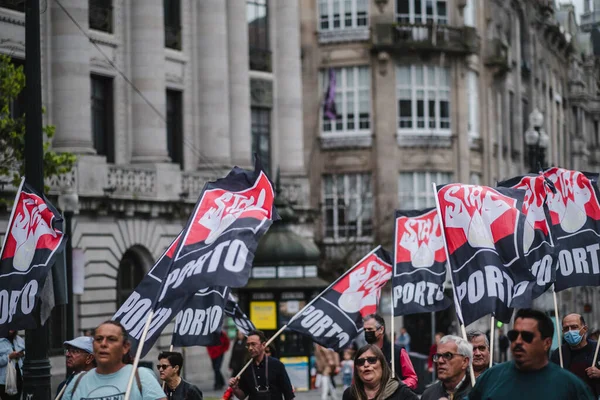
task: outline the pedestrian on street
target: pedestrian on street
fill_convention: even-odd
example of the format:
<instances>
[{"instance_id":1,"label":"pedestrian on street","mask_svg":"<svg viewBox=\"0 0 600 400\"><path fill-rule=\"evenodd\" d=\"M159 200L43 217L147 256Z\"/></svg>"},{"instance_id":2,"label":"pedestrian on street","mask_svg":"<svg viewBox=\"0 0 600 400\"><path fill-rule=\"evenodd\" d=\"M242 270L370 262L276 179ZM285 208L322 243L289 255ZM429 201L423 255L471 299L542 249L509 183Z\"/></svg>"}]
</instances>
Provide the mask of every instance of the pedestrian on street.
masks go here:
<instances>
[{"instance_id":1,"label":"pedestrian on street","mask_svg":"<svg viewBox=\"0 0 600 400\"><path fill-rule=\"evenodd\" d=\"M229 367L230 371L232 377L236 376L246 363L247 361L246 338L243 332L238 330L236 335L236 339L233 345L231 354L230 359Z\"/></svg>"},{"instance_id":2,"label":"pedestrian on street","mask_svg":"<svg viewBox=\"0 0 600 400\"><path fill-rule=\"evenodd\" d=\"M473 350L471 344L462 338L454 335L446 335L440 339L437 349L437 353L433 355L433 362L437 364L437 374L439 381L427 388L423 394L420 400L438 400L443 397L459 400L463 399L469 392L472 386L468 371L473 357Z\"/></svg>"},{"instance_id":3,"label":"pedestrian on street","mask_svg":"<svg viewBox=\"0 0 600 400\"><path fill-rule=\"evenodd\" d=\"M472 367L474 372L475 378L477 378L490 367L490 349L488 337L483 332L474 330L467 333L467 338L473 349Z\"/></svg>"},{"instance_id":4,"label":"pedestrian on street","mask_svg":"<svg viewBox=\"0 0 600 400\"><path fill-rule=\"evenodd\" d=\"M222 373L221 368L224 356L228 349L229 349L230 341L227 334L222 330L219 339L219 344L212 346L207 346L207 351L211 360L214 374L214 385L213 389L217 391L223 389L226 383Z\"/></svg>"},{"instance_id":5,"label":"pedestrian on street","mask_svg":"<svg viewBox=\"0 0 600 400\"><path fill-rule=\"evenodd\" d=\"M597 364L592 367L597 342L588 339L587 334L588 328L583 317L579 314L574 313L565 316L562 321L562 330L564 339L566 343L562 345L563 363L563 367L576 375L586 383L596 398L600 396L600 362L597 359ZM560 364L558 349L555 349L551 356L551 361L556 364Z\"/></svg>"},{"instance_id":6,"label":"pedestrian on street","mask_svg":"<svg viewBox=\"0 0 600 400\"><path fill-rule=\"evenodd\" d=\"M379 314L370 314L363 319L364 337L368 344L376 344L381 350L391 366L391 343L386 334L385 320ZM395 372L402 381L404 383L413 390L416 390L418 383L418 378L409 355L405 349L401 348L394 352Z\"/></svg>"},{"instance_id":7,"label":"pedestrian on street","mask_svg":"<svg viewBox=\"0 0 600 400\"><path fill-rule=\"evenodd\" d=\"M64 342L66 364L68 375L64 381L60 383L57 389L57 397L60 393L64 386L69 384L73 378L75 376L81 372L90 370L96 367L95 359L93 353L93 337L81 336L72 340Z\"/></svg>"},{"instance_id":8,"label":"pedestrian on street","mask_svg":"<svg viewBox=\"0 0 600 400\"><path fill-rule=\"evenodd\" d=\"M165 382L164 389L168 400L203 400L203 395L198 387L181 378L181 371L183 367L183 357L181 353L177 352L161 352L158 357L159 362L157 366L161 380Z\"/></svg>"},{"instance_id":9,"label":"pedestrian on street","mask_svg":"<svg viewBox=\"0 0 600 400\"><path fill-rule=\"evenodd\" d=\"M22 379L22 372L25 343L23 339L19 336L15 330L10 330L5 338L0 338L0 400L19 400L21 396L23 380ZM14 364L17 374L17 383L18 393L14 395L9 395L5 393L6 374L7 368L9 362Z\"/></svg>"},{"instance_id":10,"label":"pedestrian on street","mask_svg":"<svg viewBox=\"0 0 600 400\"><path fill-rule=\"evenodd\" d=\"M590 400L594 399L587 385L570 372L549 361L548 353L552 345L552 339L554 332L553 322L546 314L540 311L531 309L521 309L516 314L514 320L514 328L506 334L511 343L511 350L513 357L513 361L499 364L490 369L480 377L469 395L468 400L494 400L499 399L522 400Z\"/></svg>"},{"instance_id":11,"label":"pedestrian on street","mask_svg":"<svg viewBox=\"0 0 600 400\"><path fill-rule=\"evenodd\" d=\"M499 362L503 362L507 361L507 352L510 345L509 339L508 338L504 333L502 329L498 329L498 342L500 357Z\"/></svg>"},{"instance_id":12,"label":"pedestrian on street","mask_svg":"<svg viewBox=\"0 0 600 400\"><path fill-rule=\"evenodd\" d=\"M408 352L410 352L410 346L411 338L406 329L403 326L400 331L397 338L396 343L396 344L399 348L403 348Z\"/></svg>"},{"instance_id":13,"label":"pedestrian on street","mask_svg":"<svg viewBox=\"0 0 600 400\"><path fill-rule=\"evenodd\" d=\"M437 352L437 347L441 339L444 335L443 333L439 332L437 333L436 333L434 338L434 342L430 347L430 349L428 359L428 372L432 373L433 371L434 366L433 357Z\"/></svg>"},{"instance_id":14,"label":"pedestrian on street","mask_svg":"<svg viewBox=\"0 0 600 400\"><path fill-rule=\"evenodd\" d=\"M238 399L243 400L248 396L250 400L292 400L295 396L288 374L284 366L278 359L266 356L265 351L266 337L262 331L256 330L248 334L246 345L252 359L251 365L242 374L239 378L234 377L229 380L229 384Z\"/></svg>"},{"instance_id":15,"label":"pedestrian on street","mask_svg":"<svg viewBox=\"0 0 600 400\"><path fill-rule=\"evenodd\" d=\"M317 373L322 376L321 383L321 400L327 400L330 396L333 400L337 400L337 396L336 389L332 382L333 377L339 373L340 367L339 354L331 349L327 349L318 344L315 344L314 349L316 363Z\"/></svg>"},{"instance_id":16,"label":"pedestrian on street","mask_svg":"<svg viewBox=\"0 0 600 400\"><path fill-rule=\"evenodd\" d=\"M124 362L128 356L131 346L126 329L117 321L106 321L99 325L95 331L93 346L97 367L86 372L81 373L71 380L64 393L62 400L100 399L120 400L124 399L128 383L133 370L133 366ZM152 371L146 368L140 367L134 373L135 379L131 392L130 400L149 400L166 399L165 395Z\"/></svg>"},{"instance_id":17,"label":"pedestrian on street","mask_svg":"<svg viewBox=\"0 0 600 400\"><path fill-rule=\"evenodd\" d=\"M341 362L341 368L343 384L343 389L346 390L352 384L354 367L354 363L352 355L352 351L350 349L346 349L343 354L344 359Z\"/></svg>"},{"instance_id":18,"label":"pedestrian on street","mask_svg":"<svg viewBox=\"0 0 600 400\"><path fill-rule=\"evenodd\" d=\"M368 344L357 351L354 361L354 380L351 386L344 391L342 400L369 400L373 399L382 400L418 400L418 396L406 385L400 381L398 377L392 374L386 358L378 346L374 344Z\"/></svg>"}]
</instances>

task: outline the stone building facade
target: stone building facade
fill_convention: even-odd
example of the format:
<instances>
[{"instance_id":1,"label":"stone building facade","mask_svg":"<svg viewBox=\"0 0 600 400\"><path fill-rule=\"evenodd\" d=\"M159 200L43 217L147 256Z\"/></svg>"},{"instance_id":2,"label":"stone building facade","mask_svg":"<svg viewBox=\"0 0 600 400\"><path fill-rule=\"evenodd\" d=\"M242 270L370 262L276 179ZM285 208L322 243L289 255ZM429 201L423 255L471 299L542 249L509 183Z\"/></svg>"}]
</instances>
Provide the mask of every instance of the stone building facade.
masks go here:
<instances>
[{"instance_id":1,"label":"stone building facade","mask_svg":"<svg viewBox=\"0 0 600 400\"><path fill-rule=\"evenodd\" d=\"M252 153L258 153L271 174L280 171L283 195L300 210L308 208L308 186L304 161L299 6L293 1L153 0L62 0L47 2L41 18L42 85L45 123L57 126L53 148L75 153L78 158L76 167L70 174L52 179L49 183L53 198L67 191L76 192L79 197L79 210L74 219L73 246L83 252L85 281L83 294L75 297L75 328L78 335L109 319L181 229L206 181L224 176L234 165L252 168ZM23 63L25 55L24 1L0 0L0 52L11 56L16 63ZM207 357L197 357L186 366L188 377L209 366ZM64 370L64 359L61 353L52 359L54 380L59 380ZM157 345L163 348L170 346L170 335L166 332ZM54 348L62 349L60 334L54 328ZM188 353L205 355L205 349L193 348ZM0 230L5 231L8 217L0 221ZM146 357L152 361L156 356L155 350Z\"/></svg>"},{"instance_id":2,"label":"stone building facade","mask_svg":"<svg viewBox=\"0 0 600 400\"><path fill-rule=\"evenodd\" d=\"M529 115L536 108L543 113L543 128L549 137L545 164L597 171L594 156L595 138L598 133L598 60L580 42L589 43L579 33L572 6L557 6L554 1L402 0L301 0L304 100L304 135L306 161L310 165L311 205L320 211L314 234L327 256L323 268L345 268L347 259L358 256L373 244L392 246L394 209L418 209L434 206L431 183L461 182L493 185L497 182L529 171L530 160L524 137L529 125ZM335 77L336 120L324 117L321 107L333 73ZM575 302L579 289L566 294L564 311L581 310L583 305ZM596 310L588 315L591 325L600 327L600 314Z\"/></svg>"}]
</instances>

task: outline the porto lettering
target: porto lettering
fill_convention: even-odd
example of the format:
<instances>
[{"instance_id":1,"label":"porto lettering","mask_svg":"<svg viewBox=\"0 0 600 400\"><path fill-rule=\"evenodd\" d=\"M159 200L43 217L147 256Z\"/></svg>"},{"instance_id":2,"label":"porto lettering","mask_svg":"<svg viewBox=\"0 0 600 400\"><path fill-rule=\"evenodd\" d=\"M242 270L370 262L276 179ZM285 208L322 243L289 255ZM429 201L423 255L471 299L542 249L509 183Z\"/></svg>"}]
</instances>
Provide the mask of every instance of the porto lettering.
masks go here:
<instances>
[{"instance_id":1,"label":"porto lettering","mask_svg":"<svg viewBox=\"0 0 600 400\"><path fill-rule=\"evenodd\" d=\"M574 274L600 274L600 267L598 257L598 250L600 250L600 244L593 244L588 246L580 248L574 248L570 250L561 250L559 253L559 266L560 274L565 277Z\"/></svg>"},{"instance_id":2,"label":"porto lettering","mask_svg":"<svg viewBox=\"0 0 600 400\"><path fill-rule=\"evenodd\" d=\"M152 302L149 298L142 298L139 293L134 292L126 301L117 312L113 318L116 319L122 315L120 321L133 338L140 339L148 314L151 310ZM150 337L168 321L173 311L168 308L160 308L155 311L149 328L148 337Z\"/></svg>"},{"instance_id":3,"label":"porto lettering","mask_svg":"<svg viewBox=\"0 0 600 400\"><path fill-rule=\"evenodd\" d=\"M394 301L395 307L398 307L400 302L407 304L414 302L422 306L431 306L443 298L443 293L440 289L440 287L437 283L420 281L416 283L408 282L402 285L397 285L394 289Z\"/></svg>"},{"instance_id":4,"label":"porto lettering","mask_svg":"<svg viewBox=\"0 0 600 400\"><path fill-rule=\"evenodd\" d=\"M22 290L11 290L10 292L7 290L0 290L0 324L11 322L13 317L19 310L23 315L27 315L31 313L35 305L35 300L38 290L38 285L37 281L33 280L26 284Z\"/></svg>"},{"instance_id":5,"label":"porto lettering","mask_svg":"<svg viewBox=\"0 0 600 400\"><path fill-rule=\"evenodd\" d=\"M342 328L329 316L325 314L323 310L317 309L313 306L309 306L302 314L300 323L303 328L307 329L312 336L330 338L335 336L339 341L339 347L342 348L349 342L350 338L348 334L344 332Z\"/></svg>"},{"instance_id":6,"label":"porto lettering","mask_svg":"<svg viewBox=\"0 0 600 400\"><path fill-rule=\"evenodd\" d=\"M212 306L205 309L195 309L189 308L181 311L177 314L175 324L175 331L180 335L200 335L207 336L208 334L216 332L220 326L222 315L222 308L218 306Z\"/></svg>"}]
</instances>

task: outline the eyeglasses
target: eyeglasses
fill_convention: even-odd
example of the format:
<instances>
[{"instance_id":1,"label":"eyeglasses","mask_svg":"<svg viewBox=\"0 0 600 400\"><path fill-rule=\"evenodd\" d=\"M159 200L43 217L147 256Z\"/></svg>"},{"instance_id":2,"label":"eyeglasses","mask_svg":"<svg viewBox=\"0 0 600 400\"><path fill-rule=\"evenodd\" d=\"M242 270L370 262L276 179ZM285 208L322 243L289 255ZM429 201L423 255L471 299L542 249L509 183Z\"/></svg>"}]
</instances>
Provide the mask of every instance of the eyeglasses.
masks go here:
<instances>
[{"instance_id":1,"label":"eyeglasses","mask_svg":"<svg viewBox=\"0 0 600 400\"><path fill-rule=\"evenodd\" d=\"M512 343L518 339L519 335L522 337L523 341L527 343L531 343L536 335L532 332L526 331L511 330L506 333L508 338Z\"/></svg>"},{"instance_id":2,"label":"eyeglasses","mask_svg":"<svg viewBox=\"0 0 600 400\"><path fill-rule=\"evenodd\" d=\"M455 356L467 357L461 354L449 352L445 352L447 353L437 353L432 356L432 358L433 362L437 362L442 358L447 361L449 361Z\"/></svg>"},{"instance_id":3,"label":"eyeglasses","mask_svg":"<svg viewBox=\"0 0 600 400\"><path fill-rule=\"evenodd\" d=\"M87 352L81 349L75 348L66 348L64 349L64 353L66 356L69 352L72 355L77 355L85 353L87 353Z\"/></svg>"},{"instance_id":4,"label":"eyeglasses","mask_svg":"<svg viewBox=\"0 0 600 400\"><path fill-rule=\"evenodd\" d=\"M369 356L371 357L360 358L356 359L355 363L359 366L364 366L366 362L367 363L371 365L375 365L377 363L378 359L378 358L374 356Z\"/></svg>"},{"instance_id":5,"label":"eyeglasses","mask_svg":"<svg viewBox=\"0 0 600 400\"><path fill-rule=\"evenodd\" d=\"M169 365L157 364L156 366L158 370L163 370L163 369L165 370L169 368L170 367L172 366Z\"/></svg>"}]
</instances>

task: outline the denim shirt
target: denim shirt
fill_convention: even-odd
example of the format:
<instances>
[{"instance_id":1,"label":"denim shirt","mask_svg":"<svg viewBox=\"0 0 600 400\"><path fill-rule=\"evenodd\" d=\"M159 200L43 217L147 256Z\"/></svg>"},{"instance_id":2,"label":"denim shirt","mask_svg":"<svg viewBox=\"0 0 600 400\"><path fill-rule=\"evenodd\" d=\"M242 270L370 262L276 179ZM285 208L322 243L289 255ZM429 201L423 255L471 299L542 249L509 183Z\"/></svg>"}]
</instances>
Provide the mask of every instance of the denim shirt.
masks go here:
<instances>
[{"instance_id":1,"label":"denim shirt","mask_svg":"<svg viewBox=\"0 0 600 400\"><path fill-rule=\"evenodd\" d=\"M8 338L0 338L0 385L4 385L6 382L6 368L9 360L8 356L14 351L20 352L20 351L25 350L25 342L21 337L17 335L13 341L14 345L14 350L13 349L13 345ZM18 365L22 373L23 358L18 358Z\"/></svg>"}]
</instances>

